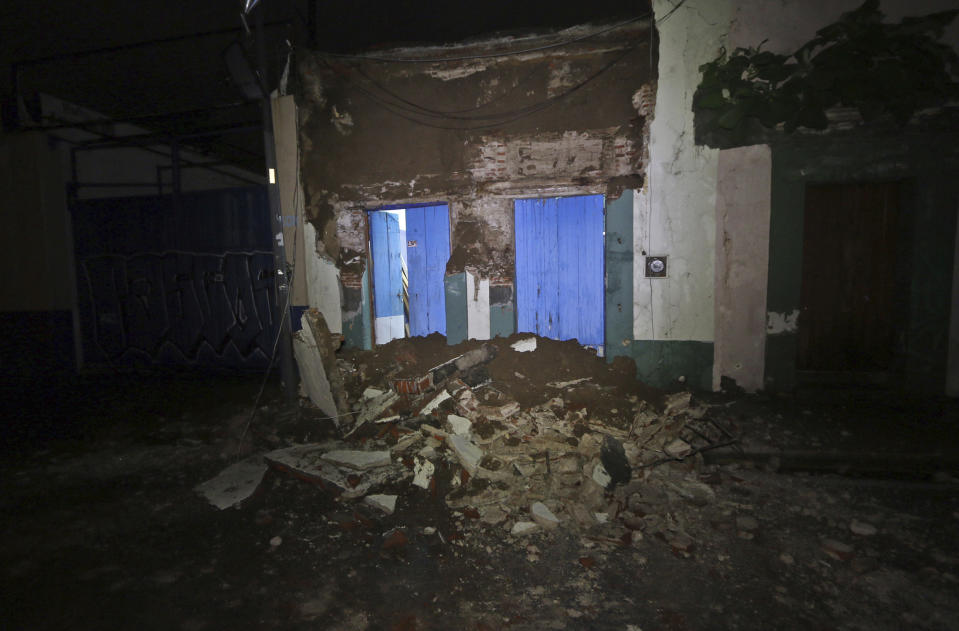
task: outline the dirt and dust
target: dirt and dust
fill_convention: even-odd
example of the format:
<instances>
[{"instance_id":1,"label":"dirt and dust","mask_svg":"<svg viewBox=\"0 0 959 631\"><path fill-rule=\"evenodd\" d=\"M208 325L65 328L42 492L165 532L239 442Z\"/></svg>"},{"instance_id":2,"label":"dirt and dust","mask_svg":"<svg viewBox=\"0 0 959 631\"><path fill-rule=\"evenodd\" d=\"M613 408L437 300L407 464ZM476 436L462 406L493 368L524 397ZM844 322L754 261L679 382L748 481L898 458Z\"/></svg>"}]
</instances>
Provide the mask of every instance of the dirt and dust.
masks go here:
<instances>
[{"instance_id":1,"label":"dirt and dust","mask_svg":"<svg viewBox=\"0 0 959 631\"><path fill-rule=\"evenodd\" d=\"M5 441L0 464L0 605L5 628L16 629L413 629L618 629L954 629L959 627L959 547L953 534L959 521L959 481L949 469L906 480L792 473L741 464L711 465L696 454L633 470L630 481L596 493L604 519L586 527L554 503L565 498L561 480L552 485L529 463L529 490L513 478L490 480L468 475L452 444L452 427L411 416L352 434L308 407L285 407L274 383L249 424L259 379L189 378L179 380L113 379L75 389L79 398L58 404L58 421L72 428L54 439ZM666 418L661 434L683 419L687 431L710 418L742 439L747 431L827 447L832 433L818 433L812 421L826 409L839 427L868 426L876 445L884 423L893 419L917 441L925 426L955 423L956 405L925 405L920 423L914 406L890 407L888 395L843 399L827 392L812 406L801 398L644 395L625 390L618 404L644 412L636 433ZM369 491L375 501L271 468L253 494L234 509L216 510L193 488L237 460L306 443L366 451L391 450L396 477ZM534 440L548 439L540 424L580 419L581 439L598 427L636 441L596 413L566 407L575 396L563 394L538 404L535 397L500 423L504 428L514 421ZM527 505L483 504L474 499L502 484L527 494ZM549 506L560 520L558 527L522 526L534 502ZM434 353L413 349L419 365L427 370L480 344ZM537 382L582 375L578 350L568 370L546 365ZM373 379L385 384L396 365L384 354L375 361L365 357ZM557 452L569 437L550 442L552 477L575 476ZM433 462L432 481L421 487L411 482L417 460ZM509 357L499 343L496 358L488 363L491 382L476 393L498 386L494 363ZM479 433L469 435L491 453L497 440ZM614 389L621 372L591 378ZM391 513L380 496L396 496ZM476 472L494 465L481 460Z\"/></svg>"}]
</instances>

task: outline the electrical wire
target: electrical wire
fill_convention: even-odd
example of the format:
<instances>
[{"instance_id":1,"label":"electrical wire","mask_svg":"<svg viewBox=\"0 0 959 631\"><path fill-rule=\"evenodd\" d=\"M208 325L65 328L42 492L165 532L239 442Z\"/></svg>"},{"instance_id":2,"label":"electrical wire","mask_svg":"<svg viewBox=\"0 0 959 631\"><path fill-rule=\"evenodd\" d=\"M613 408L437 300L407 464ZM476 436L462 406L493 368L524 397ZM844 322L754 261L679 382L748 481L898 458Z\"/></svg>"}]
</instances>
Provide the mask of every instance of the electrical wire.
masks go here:
<instances>
[{"instance_id":1,"label":"electrical wire","mask_svg":"<svg viewBox=\"0 0 959 631\"><path fill-rule=\"evenodd\" d=\"M405 111L411 113L409 109L383 99L359 85L354 85L357 91L384 109L399 117L420 125L439 129L469 131L497 127L526 117L549 107L558 102L567 98L601 76L630 53L639 47L634 46L627 49L584 80L561 94L555 95L537 103L494 115L486 115L474 117L444 117L452 120L473 121L493 121L477 125L445 125L425 121L403 113Z\"/></svg>"},{"instance_id":2,"label":"electrical wire","mask_svg":"<svg viewBox=\"0 0 959 631\"><path fill-rule=\"evenodd\" d=\"M331 57L364 61L371 61L389 63L434 63L462 61L522 55L565 46L580 42L609 32L650 17L652 13L648 13L629 19L582 36L560 42L519 50L459 56L455 57L433 58L397 58L339 53L322 52L321 54Z\"/></svg>"}]
</instances>

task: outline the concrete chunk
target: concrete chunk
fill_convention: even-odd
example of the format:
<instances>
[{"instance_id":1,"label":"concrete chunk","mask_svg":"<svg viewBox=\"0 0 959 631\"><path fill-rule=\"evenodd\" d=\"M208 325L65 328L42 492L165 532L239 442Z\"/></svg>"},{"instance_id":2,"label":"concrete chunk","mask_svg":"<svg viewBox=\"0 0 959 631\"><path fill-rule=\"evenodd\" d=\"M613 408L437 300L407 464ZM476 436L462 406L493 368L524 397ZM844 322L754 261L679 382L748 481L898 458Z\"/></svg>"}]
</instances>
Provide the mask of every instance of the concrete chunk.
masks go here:
<instances>
[{"instance_id":1,"label":"concrete chunk","mask_svg":"<svg viewBox=\"0 0 959 631\"><path fill-rule=\"evenodd\" d=\"M331 387L317 343L310 326L305 326L293 336L294 355L299 369L300 376L309 399L315 405L326 415L330 417L337 417L338 412Z\"/></svg>"},{"instance_id":2,"label":"concrete chunk","mask_svg":"<svg viewBox=\"0 0 959 631\"><path fill-rule=\"evenodd\" d=\"M457 435L468 436L471 430L472 422L467 418L453 414L449 414L447 417L447 423L452 433Z\"/></svg>"},{"instance_id":3,"label":"concrete chunk","mask_svg":"<svg viewBox=\"0 0 959 631\"><path fill-rule=\"evenodd\" d=\"M483 451L466 437L458 435L451 435L448 440L451 447L462 465L471 475L475 474L480 462L484 455Z\"/></svg>"},{"instance_id":4,"label":"concrete chunk","mask_svg":"<svg viewBox=\"0 0 959 631\"><path fill-rule=\"evenodd\" d=\"M509 534L516 536L520 536L528 534L537 530L539 527L537 523L526 521L515 522Z\"/></svg>"},{"instance_id":5,"label":"concrete chunk","mask_svg":"<svg viewBox=\"0 0 959 631\"><path fill-rule=\"evenodd\" d=\"M262 455L259 454L229 466L213 478L195 487L195 491L207 499L212 505L221 510L234 506L238 506L252 495L259 486L268 467L264 461Z\"/></svg>"},{"instance_id":6,"label":"concrete chunk","mask_svg":"<svg viewBox=\"0 0 959 631\"><path fill-rule=\"evenodd\" d=\"M445 401L451 398L450 394L443 389L439 394L423 407L420 411L419 415L429 415Z\"/></svg>"},{"instance_id":7,"label":"concrete chunk","mask_svg":"<svg viewBox=\"0 0 959 631\"><path fill-rule=\"evenodd\" d=\"M528 337L520 340L510 345L512 349L518 352L528 352L535 351L537 347L537 341L536 337Z\"/></svg>"},{"instance_id":8,"label":"concrete chunk","mask_svg":"<svg viewBox=\"0 0 959 631\"><path fill-rule=\"evenodd\" d=\"M531 507L530 511L534 521L545 529L556 529L561 521L552 513L546 505L541 502L534 502Z\"/></svg>"},{"instance_id":9,"label":"concrete chunk","mask_svg":"<svg viewBox=\"0 0 959 631\"><path fill-rule=\"evenodd\" d=\"M379 509L390 515L394 513L398 495L374 494L365 496L364 502L369 505Z\"/></svg>"},{"instance_id":10,"label":"concrete chunk","mask_svg":"<svg viewBox=\"0 0 959 631\"><path fill-rule=\"evenodd\" d=\"M322 459L338 466L342 466L357 470L366 470L378 467L387 466L391 464L391 456L389 451L365 451L343 450L336 450L323 454Z\"/></svg>"},{"instance_id":11,"label":"concrete chunk","mask_svg":"<svg viewBox=\"0 0 959 631\"><path fill-rule=\"evenodd\" d=\"M413 485L417 486L424 489L428 489L435 470L435 466L430 460L423 458L416 458L414 466L414 474Z\"/></svg>"}]
</instances>

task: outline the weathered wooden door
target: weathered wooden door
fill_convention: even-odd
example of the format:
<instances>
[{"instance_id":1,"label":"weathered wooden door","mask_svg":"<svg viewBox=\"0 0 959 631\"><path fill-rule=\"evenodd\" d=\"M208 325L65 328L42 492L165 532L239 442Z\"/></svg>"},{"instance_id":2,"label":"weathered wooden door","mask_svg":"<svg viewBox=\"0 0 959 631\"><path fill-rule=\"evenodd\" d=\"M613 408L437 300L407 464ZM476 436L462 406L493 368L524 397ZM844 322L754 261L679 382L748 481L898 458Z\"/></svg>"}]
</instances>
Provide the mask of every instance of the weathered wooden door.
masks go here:
<instances>
[{"instance_id":1,"label":"weathered wooden door","mask_svg":"<svg viewBox=\"0 0 959 631\"><path fill-rule=\"evenodd\" d=\"M406 329L405 301L407 269L405 239L405 231L401 225L399 212L394 211L377 211L369 213L371 251L373 260L374 329L376 344L384 344L394 339L405 337Z\"/></svg>"},{"instance_id":2,"label":"weathered wooden door","mask_svg":"<svg viewBox=\"0 0 959 631\"><path fill-rule=\"evenodd\" d=\"M425 336L435 332L446 335L445 293L444 286L445 270L450 254L449 214L447 204L406 208L406 250L409 263L409 302L410 336Z\"/></svg>"},{"instance_id":3,"label":"weathered wooden door","mask_svg":"<svg viewBox=\"0 0 959 631\"><path fill-rule=\"evenodd\" d=\"M889 369L893 355L895 336L895 306L899 187L897 182L881 183L845 183L808 185L806 189L802 273L801 308L798 330L798 370L813 371L880 372Z\"/></svg>"},{"instance_id":4,"label":"weathered wooden door","mask_svg":"<svg viewBox=\"0 0 959 631\"><path fill-rule=\"evenodd\" d=\"M515 200L517 328L518 332L530 332L557 340L577 339L582 345L603 346L604 298L604 197L599 195L577 197Z\"/></svg>"}]
</instances>

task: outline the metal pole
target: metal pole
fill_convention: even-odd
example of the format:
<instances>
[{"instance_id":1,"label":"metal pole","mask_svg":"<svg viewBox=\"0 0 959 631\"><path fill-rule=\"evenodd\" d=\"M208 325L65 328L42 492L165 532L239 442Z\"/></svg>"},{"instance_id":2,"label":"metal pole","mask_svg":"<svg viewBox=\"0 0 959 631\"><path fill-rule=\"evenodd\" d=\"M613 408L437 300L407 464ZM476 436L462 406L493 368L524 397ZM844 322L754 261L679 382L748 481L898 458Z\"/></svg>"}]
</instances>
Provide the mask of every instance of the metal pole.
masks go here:
<instances>
[{"instance_id":1,"label":"metal pole","mask_svg":"<svg viewBox=\"0 0 959 631\"><path fill-rule=\"evenodd\" d=\"M268 81L263 23L263 6L256 9L256 32L258 65L263 96L262 103L265 162L268 177L267 184L272 231L274 235L273 244L274 267L276 271L275 284L278 323L279 327L277 345L280 373L286 402L294 405L297 400L297 382L292 349L290 317L289 313L291 288L287 273L285 249L283 241L283 224L278 182L276 175L276 155L273 131L271 102L268 90Z\"/></svg>"}]
</instances>

